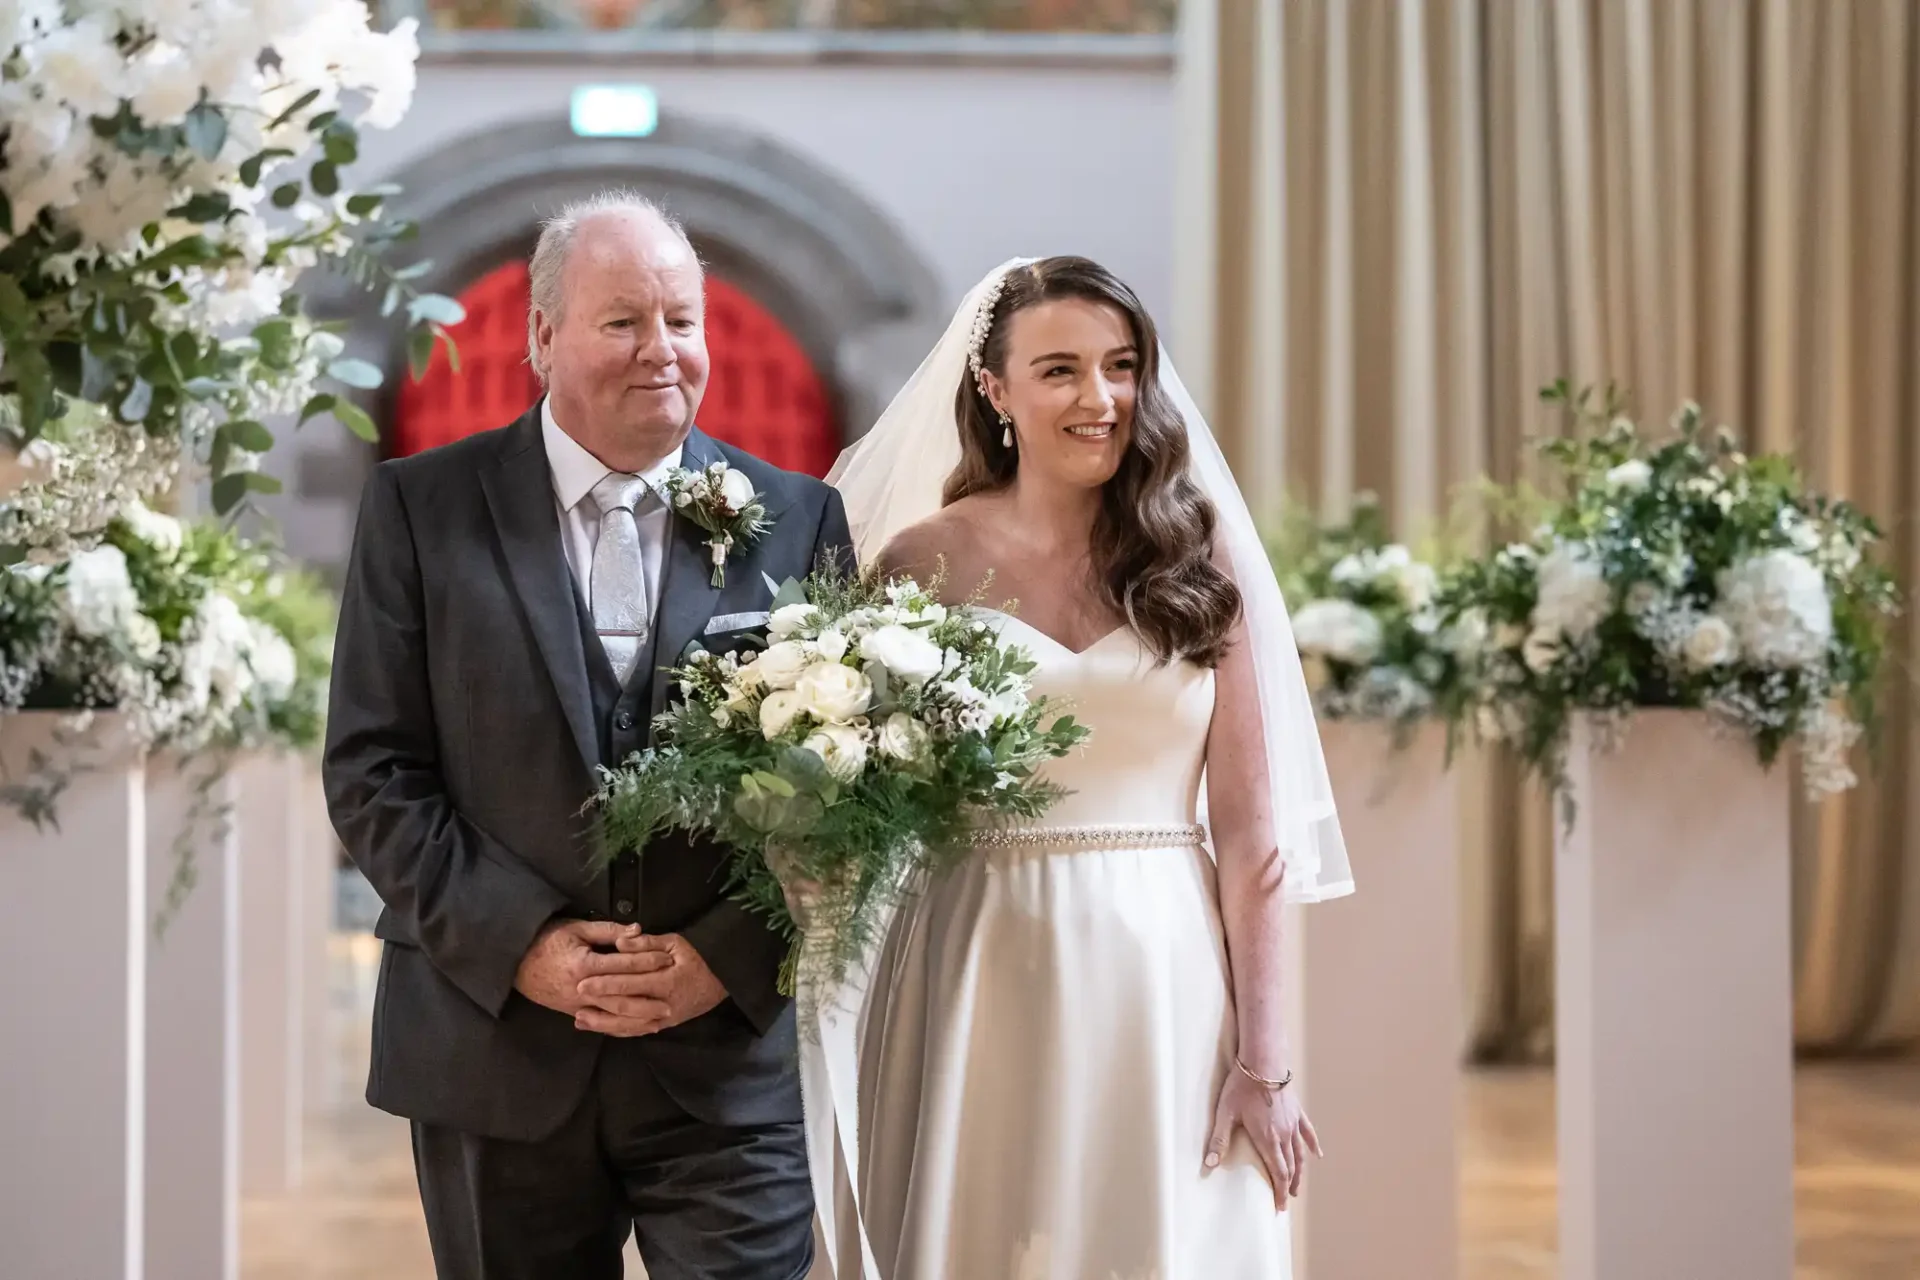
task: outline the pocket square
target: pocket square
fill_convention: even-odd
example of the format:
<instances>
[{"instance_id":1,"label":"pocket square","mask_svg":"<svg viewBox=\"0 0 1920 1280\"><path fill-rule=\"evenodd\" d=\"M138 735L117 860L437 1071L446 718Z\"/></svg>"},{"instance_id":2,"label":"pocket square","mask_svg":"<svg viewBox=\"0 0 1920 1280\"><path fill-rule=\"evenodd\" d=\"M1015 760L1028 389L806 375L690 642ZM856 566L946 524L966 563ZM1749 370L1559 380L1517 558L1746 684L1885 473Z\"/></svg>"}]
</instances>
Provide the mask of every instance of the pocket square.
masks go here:
<instances>
[{"instance_id":1,"label":"pocket square","mask_svg":"<svg viewBox=\"0 0 1920 1280\"><path fill-rule=\"evenodd\" d=\"M703 634L707 635L762 626L768 622L770 616L767 611L750 611L713 616L707 623Z\"/></svg>"}]
</instances>

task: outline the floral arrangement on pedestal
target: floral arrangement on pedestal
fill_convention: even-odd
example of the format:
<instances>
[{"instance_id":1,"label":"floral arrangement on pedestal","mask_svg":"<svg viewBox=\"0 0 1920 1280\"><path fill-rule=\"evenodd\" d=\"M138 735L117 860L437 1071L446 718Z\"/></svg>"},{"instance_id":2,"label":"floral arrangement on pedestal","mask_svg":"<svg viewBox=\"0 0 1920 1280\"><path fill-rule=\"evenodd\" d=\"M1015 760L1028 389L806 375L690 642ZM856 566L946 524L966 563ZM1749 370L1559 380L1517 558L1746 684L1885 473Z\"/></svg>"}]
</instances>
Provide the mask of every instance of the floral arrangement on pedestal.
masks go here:
<instances>
[{"instance_id":1,"label":"floral arrangement on pedestal","mask_svg":"<svg viewBox=\"0 0 1920 1280\"><path fill-rule=\"evenodd\" d=\"M388 314L406 306L416 368L462 314L454 301L412 289L421 267L389 272L378 253L415 230L380 218L390 187L350 191L341 171L359 156L359 127L396 124L411 101L417 45L411 18L385 33L372 31L360 0L118 0L108 3L17 0L0 6L0 402L0 563L56 558L94 543L126 500L159 492L180 468L208 470L217 511L279 486L256 467L273 440L267 419L328 413L369 440L377 435L370 418L338 389L378 386L379 369L343 355L341 338L304 315L296 285L303 272L326 263L368 289L385 288Z\"/></svg>"},{"instance_id":2,"label":"floral arrangement on pedestal","mask_svg":"<svg viewBox=\"0 0 1920 1280\"><path fill-rule=\"evenodd\" d=\"M1475 676L1474 723L1482 736L1504 741L1562 796L1570 721L1581 712L1618 727L1638 707L1698 708L1751 741L1767 766L1789 742L1798 748L1808 792L1820 797L1855 785L1849 752L1873 718L1879 671L1899 596L1890 573L1874 558L1880 531L1852 504L1808 492L1800 469L1786 456L1747 457L1728 428L1709 429L1699 405L1684 404L1661 441L1623 413L1617 397L1556 383L1542 394L1569 414L1569 432L1540 448L1565 483L1559 498L1542 500L1512 491L1505 498L1535 526L1531 536L1461 566L1440 592L1439 608L1452 624L1488 633Z\"/></svg>"},{"instance_id":3,"label":"floral arrangement on pedestal","mask_svg":"<svg viewBox=\"0 0 1920 1280\"><path fill-rule=\"evenodd\" d=\"M1294 508L1268 545L1289 609L1296 643L1319 714L1331 719L1375 720L1406 728L1429 716L1452 720L1469 697L1465 673L1483 634L1469 627L1446 625L1435 604L1442 576L1435 565L1389 537L1385 515L1374 494L1360 493L1344 523L1322 523L1304 508Z\"/></svg>"},{"instance_id":4,"label":"floral arrangement on pedestal","mask_svg":"<svg viewBox=\"0 0 1920 1280\"><path fill-rule=\"evenodd\" d=\"M27 564L0 571L0 715L37 709L73 713L66 726L64 759L34 758L21 777L0 760L0 799L38 827L57 822L57 800L75 769L87 767L82 734L95 711L123 713L133 743L147 752L169 752L192 761L197 796L195 812L181 835L162 919L171 914L192 886L196 834L224 818L209 796L237 752L273 746L312 750L321 738L331 658L334 600L317 581L218 523L186 524L135 503L114 518L97 545L52 564Z\"/></svg>"}]
</instances>

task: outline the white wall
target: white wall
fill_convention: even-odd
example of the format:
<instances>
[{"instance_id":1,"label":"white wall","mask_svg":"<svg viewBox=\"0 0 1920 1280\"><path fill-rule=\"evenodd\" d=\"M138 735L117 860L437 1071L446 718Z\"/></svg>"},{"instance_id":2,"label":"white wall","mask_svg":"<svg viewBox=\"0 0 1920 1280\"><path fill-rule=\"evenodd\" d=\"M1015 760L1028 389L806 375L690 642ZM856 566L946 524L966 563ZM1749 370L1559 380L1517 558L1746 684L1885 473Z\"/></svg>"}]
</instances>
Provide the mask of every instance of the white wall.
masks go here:
<instances>
[{"instance_id":1,"label":"white wall","mask_svg":"<svg viewBox=\"0 0 1920 1280\"><path fill-rule=\"evenodd\" d=\"M490 125L565 115L578 84L641 82L657 91L662 113L684 113L759 131L836 173L901 227L936 272L954 303L988 268L1015 254L1081 253L1101 261L1134 285L1163 328L1170 325L1174 122L1171 69L1151 66L1114 68L840 65L662 65L651 59L625 67L603 59L571 66L544 59L533 64L424 63L414 109L397 130L363 138L364 165L405 184L407 160Z\"/></svg>"}]
</instances>

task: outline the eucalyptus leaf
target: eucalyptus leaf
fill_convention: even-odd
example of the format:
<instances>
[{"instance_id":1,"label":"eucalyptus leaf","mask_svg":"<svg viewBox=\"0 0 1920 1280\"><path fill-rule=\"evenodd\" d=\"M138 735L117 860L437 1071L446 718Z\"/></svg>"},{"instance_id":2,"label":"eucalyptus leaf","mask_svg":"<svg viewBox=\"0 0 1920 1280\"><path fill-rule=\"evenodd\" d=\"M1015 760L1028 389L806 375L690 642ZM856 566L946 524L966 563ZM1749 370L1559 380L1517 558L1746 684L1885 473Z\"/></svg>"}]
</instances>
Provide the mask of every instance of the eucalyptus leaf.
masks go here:
<instances>
[{"instance_id":1,"label":"eucalyptus leaf","mask_svg":"<svg viewBox=\"0 0 1920 1280\"><path fill-rule=\"evenodd\" d=\"M273 433L260 421L244 419L228 422L220 430L239 447L254 453L264 453L270 450L274 443Z\"/></svg>"},{"instance_id":2,"label":"eucalyptus leaf","mask_svg":"<svg viewBox=\"0 0 1920 1280\"><path fill-rule=\"evenodd\" d=\"M327 368L327 375L349 386L361 389L375 389L383 383L383 371L369 362L355 358L342 358L332 361Z\"/></svg>"},{"instance_id":3,"label":"eucalyptus leaf","mask_svg":"<svg viewBox=\"0 0 1920 1280\"><path fill-rule=\"evenodd\" d=\"M333 407L334 416L358 437L369 443L379 443L379 432L372 418L358 405L342 398Z\"/></svg>"},{"instance_id":4,"label":"eucalyptus leaf","mask_svg":"<svg viewBox=\"0 0 1920 1280\"><path fill-rule=\"evenodd\" d=\"M438 339L444 343L446 350L451 370L456 374L461 373L461 360L457 344L449 332L436 326L432 331Z\"/></svg>"},{"instance_id":5,"label":"eucalyptus leaf","mask_svg":"<svg viewBox=\"0 0 1920 1280\"><path fill-rule=\"evenodd\" d=\"M277 208L290 210L300 199L305 188L298 182L287 182L276 187L270 197L272 204Z\"/></svg>"},{"instance_id":6,"label":"eucalyptus leaf","mask_svg":"<svg viewBox=\"0 0 1920 1280\"><path fill-rule=\"evenodd\" d=\"M358 158L357 139L348 131L343 131L334 126L327 130L323 143L323 150L328 162L336 166L343 166L351 164Z\"/></svg>"},{"instance_id":7,"label":"eucalyptus leaf","mask_svg":"<svg viewBox=\"0 0 1920 1280\"><path fill-rule=\"evenodd\" d=\"M228 137L228 121L221 111L203 99L187 114L182 126L186 143L208 161L217 159Z\"/></svg>"},{"instance_id":8,"label":"eucalyptus leaf","mask_svg":"<svg viewBox=\"0 0 1920 1280\"><path fill-rule=\"evenodd\" d=\"M465 319L465 310L456 300L439 294L423 294L411 300L408 305L410 319L415 324L429 322L445 325L456 325Z\"/></svg>"},{"instance_id":9,"label":"eucalyptus leaf","mask_svg":"<svg viewBox=\"0 0 1920 1280\"><path fill-rule=\"evenodd\" d=\"M11 336L23 331L30 320L30 304L18 282L10 275L0 274L0 334Z\"/></svg>"},{"instance_id":10,"label":"eucalyptus leaf","mask_svg":"<svg viewBox=\"0 0 1920 1280\"><path fill-rule=\"evenodd\" d=\"M431 260L422 260L391 272L391 278L397 281L411 281L424 275L431 269L433 264Z\"/></svg>"},{"instance_id":11,"label":"eucalyptus leaf","mask_svg":"<svg viewBox=\"0 0 1920 1280\"><path fill-rule=\"evenodd\" d=\"M340 188L338 171L334 164L329 161L322 161L313 165L309 172L308 182L314 192L320 196L329 197L336 195Z\"/></svg>"},{"instance_id":12,"label":"eucalyptus leaf","mask_svg":"<svg viewBox=\"0 0 1920 1280\"><path fill-rule=\"evenodd\" d=\"M248 480L250 473L239 472L217 477L212 486L212 499L216 513L223 516L229 514L245 497L249 489Z\"/></svg>"},{"instance_id":13,"label":"eucalyptus leaf","mask_svg":"<svg viewBox=\"0 0 1920 1280\"><path fill-rule=\"evenodd\" d=\"M239 168L239 178L243 186L250 187L257 186L261 180L265 166L275 159L291 158L294 154L291 150L283 148L267 148L250 157Z\"/></svg>"},{"instance_id":14,"label":"eucalyptus leaf","mask_svg":"<svg viewBox=\"0 0 1920 1280\"><path fill-rule=\"evenodd\" d=\"M311 397L301 409L298 421L303 424L318 415L332 410L338 402L339 397L331 393L320 393Z\"/></svg>"},{"instance_id":15,"label":"eucalyptus leaf","mask_svg":"<svg viewBox=\"0 0 1920 1280\"><path fill-rule=\"evenodd\" d=\"M435 333L428 329L414 329L408 332L408 355L413 380L419 382L424 378L430 366L435 343Z\"/></svg>"},{"instance_id":16,"label":"eucalyptus leaf","mask_svg":"<svg viewBox=\"0 0 1920 1280\"><path fill-rule=\"evenodd\" d=\"M270 122L267 129L268 132L287 123L317 100L320 95L320 89L313 89L303 95Z\"/></svg>"},{"instance_id":17,"label":"eucalyptus leaf","mask_svg":"<svg viewBox=\"0 0 1920 1280\"><path fill-rule=\"evenodd\" d=\"M132 384L118 405L116 411L122 421L132 423L145 421L153 405L154 387L144 379L136 376Z\"/></svg>"}]
</instances>

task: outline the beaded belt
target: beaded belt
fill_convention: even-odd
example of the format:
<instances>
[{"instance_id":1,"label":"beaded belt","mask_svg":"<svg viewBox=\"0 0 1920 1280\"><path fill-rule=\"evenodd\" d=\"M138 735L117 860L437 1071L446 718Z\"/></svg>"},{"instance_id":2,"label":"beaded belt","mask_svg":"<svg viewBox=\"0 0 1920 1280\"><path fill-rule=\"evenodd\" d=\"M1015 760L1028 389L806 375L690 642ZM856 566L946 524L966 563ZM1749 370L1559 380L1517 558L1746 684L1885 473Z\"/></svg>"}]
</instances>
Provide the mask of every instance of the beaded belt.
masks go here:
<instances>
[{"instance_id":1,"label":"beaded belt","mask_svg":"<svg viewBox=\"0 0 1920 1280\"><path fill-rule=\"evenodd\" d=\"M1199 847L1206 841L1206 828L1199 824L1155 825L1135 824L1104 824L1106 825L996 827L980 828L970 833L966 842L970 847L992 849L1128 850L1135 849L1173 849Z\"/></svg>"}]
</instances>

